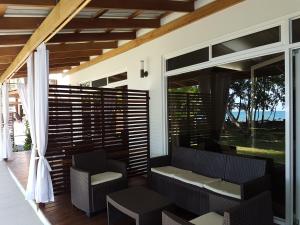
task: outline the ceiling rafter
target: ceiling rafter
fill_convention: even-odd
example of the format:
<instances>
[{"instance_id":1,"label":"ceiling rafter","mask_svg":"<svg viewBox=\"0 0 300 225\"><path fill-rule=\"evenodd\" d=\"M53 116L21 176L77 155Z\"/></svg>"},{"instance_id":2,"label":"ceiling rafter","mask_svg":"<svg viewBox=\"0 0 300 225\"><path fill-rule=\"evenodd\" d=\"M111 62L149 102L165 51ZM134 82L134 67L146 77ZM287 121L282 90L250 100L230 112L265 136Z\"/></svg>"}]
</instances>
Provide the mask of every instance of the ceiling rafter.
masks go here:
<instances>
[{"instance_id":1,"label":"ceiling rafter","mask_svg":"<svg viewBox=\"0 0 300 225\"><path fill-rule=\"evenodd\" d=\"M155 39L171 32L198 20L213 14L243 1L245 0L223 0L221 1L214 1L203 6L199 8L193 12L187 14L164 25L133 40L117 48L107 52L97 57L92 59L88 62L84 63L79 66L72 69L67 74L71 74L87 68L91 66L126 52L141 45L149 42Z\"/></svg>"},{"instance_id":2,"label":"ceiling rafter","mask_svg":"<svg viewBox=\"0 0 300 225\"><path fill-rule=\"evenodd\" d=\"M194 6L193 2L185 1L163 0L118 0L93 0L88 4L88 8L111 9L124 9L147 10L158 10L180 12L190 12L194 10ZM0 4L15 5L28 6L51 7L55 7L55 1L51 0L38 0L40 1L32 0L0 0Z\"/></svg>"},{"instance_id":3,"label":"ceiling rafter","mask_svg":"<svg viewBox=\"0 0 300 225\"><path fill-rule=\"evenodd\" d=\"M6 5L2 4L0 4L0 18L2 18L5 14L7 7Z\"/></svg>"},{"instance_id":4,"label":"ceiling rafter","mask_svg":"<svg viewBox=\"0 0 300 225\"><path fill-rule=\"evenodd\" d=\"M50 59L71 59L81 57L87 57L100 55L102 54L102 50L83 50L81 51L76 51L76 54L73 53L75 52L50 52ZM0 56L0 64L10 64L14 60L15 56Z\"/></svg>"},{"instance_id":5,"label":"ceiling rafter","mask_svg":"<svg viewBox=\"0 0 300 225\"><path fill-rule=\"evenodd\" d=\"M64 28L67 29L88 29L111 28L158 28L160 25L160 19L135 19L131 18L127 19L113 19L101 18L97 19L93 18L89 19L90 18L75 18L67 24ZM38 28L44 19L45 18L33 17L0 17L0 29L10 30L25 29L34 29ZM1 14L1 9L0 12Z\"/></svg>"},{"instance_id":6,"label":"ceiling rafter","mask_svg":"<svg viewBox=\"0 0 300 225\"><path fill-rule=\"evenodd\" d=\"M6 70L0 77L0 82L3 83L7 79L11 77L24 63L29 56L42 42L46 42L52 37L59 31L80 11L91 1L89 0L71 0L73 1L65 0L60 0L57 4L45 19L39 27L26 42L25 46L22 49L14 60Z\"/></svg>"},{"instance_id":7,"label":"ceiling rafter","mask_svg":"<svg viewBox=\"0 0 300 225\"><path fill-rule=\"evenodd\" d=\"M64 44L46 45L51 54L51 52L69 52L86 50L90 50L107 49L111 49L119 47L116 41L106 41L104 42L99 42L81 43Z\"/></svg>"},{"instance_id":8,"label":"ceiling rafter","mask_svg":"<svg viewBox=\"0 0 300 225\"><path fill-rule=\"evenodd\" d=\"M80 33L76 34L72 33L62 34L58 34L56 35L48 41L48 43L52 43L77 42L98 41L102 41L123 40L131 40L136 38L136 33L134 32L117 32L113 33ZM0 37L0 41L1 45L21 45L26 44L26 43L31 36L32 35L9 35L5 36L3 35L1 36Z\"/></svg>"},{"instance_id":9,"label":"ceiling rafter","mask_svg":"<svg viewBox=\"0 0 300 225\"><path fill-rule=\"evenodd\" d=\"M118 46L116 41L106 41L108 42L103 42L83 43L63 44L53 44L47 45L47 49L50 51L50 55L52 53L66 52L67 53L74 54L74 52L86 50L84 51L100 51L104 49L110 49L117 48ZM22 47L23 46L19 46L15 47L0 47L0 57L3 56L15 56L21 51Z\"/></svg>"}]
</instances>

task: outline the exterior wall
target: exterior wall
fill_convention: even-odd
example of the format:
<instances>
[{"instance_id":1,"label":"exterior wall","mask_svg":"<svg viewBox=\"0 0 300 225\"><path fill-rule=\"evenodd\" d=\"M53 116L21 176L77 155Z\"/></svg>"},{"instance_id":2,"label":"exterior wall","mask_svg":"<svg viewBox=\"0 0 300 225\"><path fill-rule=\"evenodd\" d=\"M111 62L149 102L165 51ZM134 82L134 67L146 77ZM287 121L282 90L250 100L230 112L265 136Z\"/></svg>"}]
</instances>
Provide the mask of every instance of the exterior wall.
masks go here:
<instances>
[{"instance_id":1,"label":"exterior wall","mask_svg":"<svg viewBox=\"0 0 300 225\"><path fill-rule=\"evenodd\" d=\"M155 40L132 50L88 68L79 72L65 77L65 82L75 85L83 82L97 79L123 71L128 71L128 87L131 89L142 89L150 91L150 119L151 155L152 157L166 154L165 143L164 119L163 78L163 56L197 45L243 30L298 11L300 12L300 0L245 0L245 1L230 8L198 21ZM140 78L140 60L145 60L149 74L148 78Z\"/></svg>"}]
</instances>

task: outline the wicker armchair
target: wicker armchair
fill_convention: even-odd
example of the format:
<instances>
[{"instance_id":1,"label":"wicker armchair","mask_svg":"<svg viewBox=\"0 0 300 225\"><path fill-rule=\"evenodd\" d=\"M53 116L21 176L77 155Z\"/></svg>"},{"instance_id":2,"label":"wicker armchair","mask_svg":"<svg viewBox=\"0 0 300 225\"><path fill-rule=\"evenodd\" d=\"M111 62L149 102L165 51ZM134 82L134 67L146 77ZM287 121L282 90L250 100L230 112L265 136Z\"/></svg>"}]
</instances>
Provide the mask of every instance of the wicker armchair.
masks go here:
<instances>
[{"instance_id":1,"label":"wicker armchair","mask_svg":"<svg viewBox=\"0 0 300 225\"><path fill-rule=\"evenodd\" d=\"M106 208L106 195L112 192L127 188L127 172L125 163L114 160L108 160L104 151L95 151L93 152L85 153L74 155L72 159L72 166L70 169L71 193L71 200L73 205L82 210L89 216Z\"/></svg>"},{"instance_id":2,"label":"wicker armchair","mask_svg":"<svg viewBox=\"0 0 300 225\"><path fill-rule=\"evenodd\" d=\"M190 221L186 221L167 211L163 211L162 216L162 221L163 225L273 225L273 217L271 196L271 192L265 192L247 201L245 201L241 204L226 211L223 216L216 213L211 212L196 218Z\"/></svg>"}]
</instances>

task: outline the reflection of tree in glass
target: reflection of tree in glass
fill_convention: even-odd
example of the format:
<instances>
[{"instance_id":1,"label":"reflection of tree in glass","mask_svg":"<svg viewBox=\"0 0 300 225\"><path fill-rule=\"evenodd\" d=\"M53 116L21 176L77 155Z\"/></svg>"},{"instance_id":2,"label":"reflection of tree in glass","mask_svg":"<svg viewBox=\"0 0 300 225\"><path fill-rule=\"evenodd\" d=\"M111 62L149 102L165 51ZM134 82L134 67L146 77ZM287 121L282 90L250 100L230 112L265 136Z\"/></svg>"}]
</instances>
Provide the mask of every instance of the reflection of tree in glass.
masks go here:
<instances>
[{"instance_id":1,"label":"reflection of tree in glass","mask_svg":"<svg viewBox=\"0 0 300 225\"><path fill-rule=\"evenodd\" d=\"M263 124L266 120L269 121L275 121L277 111L284 109L285 101L285 88L284 81L285 77L283 73L282 75L270 76L259 76L254 79L253 87L251 86L251 82L250 79L246 79L236 80L230 84L229 95L227 109L227 115L231 122L238 127L242 126L240 119L241 112L245 112L246 119L244 124L249 128L252 122ZM253 88L253 96L251 94L252 87ZM266 111L268 111L268 115L266 118ZM236 114L232 113L237 110Z\"/></svg>"}]
</instances>

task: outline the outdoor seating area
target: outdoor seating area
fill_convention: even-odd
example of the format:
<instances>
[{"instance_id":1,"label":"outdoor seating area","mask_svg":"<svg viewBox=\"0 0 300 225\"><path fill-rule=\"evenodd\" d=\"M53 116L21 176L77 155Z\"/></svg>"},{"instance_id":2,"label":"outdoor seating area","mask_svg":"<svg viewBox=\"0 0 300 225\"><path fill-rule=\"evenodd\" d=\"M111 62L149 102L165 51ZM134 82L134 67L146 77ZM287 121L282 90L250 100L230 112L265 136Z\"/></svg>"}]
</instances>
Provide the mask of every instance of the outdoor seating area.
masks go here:
<instances>
[{"instance_id":1,"label":"outdoor seating area","mask_svg":"<svg viewBox=\"0 0 300 225\"><path fill-rule=\"evenodd\" d=\"M300 225L300 147L300 0L50 0L0 0L0 179L1 188L0 195L0 224L6 225L97 225Z\"/></svg>"},{"instance_id":2,"label":"outdoor seating area","mask_svg":"<svg viewBox=\"0 0 300 225\"><path fill-rule=\"evenodd\" d=\"M238 205L242 202L250 199L265 191L270 190L270 182L267 167L267 161L253 158L247 158L238 156L186 148L178 148L173 150L172 158L166 156L159 158L155 158L151 159L151 187L158 192L166 196L179 206L184 208L198 215L201 215L210 211L223 212L231 207Z\"/></svg>"}]
</instances>

